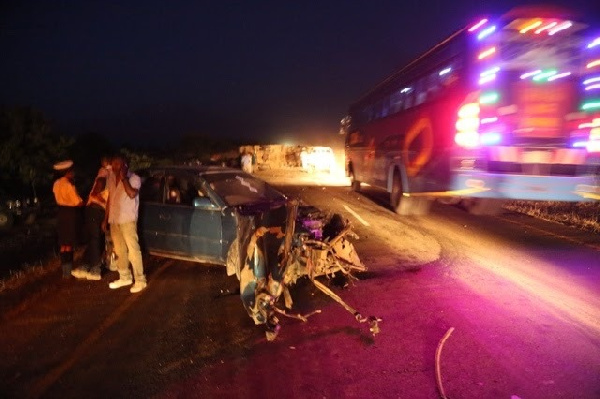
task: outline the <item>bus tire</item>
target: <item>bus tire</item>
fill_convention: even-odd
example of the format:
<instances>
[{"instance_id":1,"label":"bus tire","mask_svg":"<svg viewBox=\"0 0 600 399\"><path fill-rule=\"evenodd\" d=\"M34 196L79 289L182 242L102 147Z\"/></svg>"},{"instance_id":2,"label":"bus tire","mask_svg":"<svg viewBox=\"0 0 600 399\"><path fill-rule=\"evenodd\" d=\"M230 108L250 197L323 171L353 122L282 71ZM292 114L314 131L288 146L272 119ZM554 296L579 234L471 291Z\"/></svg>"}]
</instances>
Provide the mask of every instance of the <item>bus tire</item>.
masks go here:
<instances>
[{"instance_id":1,"label":"bus tire","mask_svg":"<svg viewBox=\"0 0 600 399\"><path fill-rule=\"evenodd\" d=\"M424 215L428 214L431 206L431 199L424 197L419 197L403 196L404 191L401 178L399 173L395 171L393 178L392 190L390 194L390 206L395 213L405 216L416 215Z\"/></svg>"},{"instance_id":2,"label":"bus tire","mask_svg":"<svg viewBox=\"0 0 600 399\"><path fill-rule=\"evenodd\" d=\"M352 172L350 173L351 189L356 192L360 192L361 186L361 182L355 179L354 173Z\"/></svg>"},{"instance_id":3,"label":"bus tire","mask_svg":"<svg viewBox=\"0 0 600 399\"><path fill-rule=\"evenodd\" d=\"M497 199L491 198L469 198L467 199L463 199L462 204L465 209L471 214L476 215L497 215L501 213L503 208L504 202L505 201Z\"/></svg>"}]
</instances>

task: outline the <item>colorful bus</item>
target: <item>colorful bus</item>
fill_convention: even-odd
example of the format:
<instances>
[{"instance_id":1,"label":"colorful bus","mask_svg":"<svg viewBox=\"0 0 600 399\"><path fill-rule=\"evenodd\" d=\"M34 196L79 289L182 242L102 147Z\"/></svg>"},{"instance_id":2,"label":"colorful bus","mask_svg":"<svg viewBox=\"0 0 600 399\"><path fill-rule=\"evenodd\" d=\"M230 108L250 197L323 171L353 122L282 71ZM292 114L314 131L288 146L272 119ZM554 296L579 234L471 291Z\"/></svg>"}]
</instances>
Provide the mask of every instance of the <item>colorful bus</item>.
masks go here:
<instances>
[{"instance_id":1,"label":"colorful bus","mask_svg":"<svg viewBox=\"0 0 600 399\"><path fill-rule=\"evenodd\" d=\"M362 182L387 190L393 209L400 214L421 213L432 199L441 199L451 203L464 202L473 212L484 213L502 200L597 201L600 196L600 32L576 21L563 11L521 7L497 18L485 18L455 33L385 79L352 105L342 123L341 130L346 136L346 171L353 189L359 190Z\"/></svg>"}]
</instances>

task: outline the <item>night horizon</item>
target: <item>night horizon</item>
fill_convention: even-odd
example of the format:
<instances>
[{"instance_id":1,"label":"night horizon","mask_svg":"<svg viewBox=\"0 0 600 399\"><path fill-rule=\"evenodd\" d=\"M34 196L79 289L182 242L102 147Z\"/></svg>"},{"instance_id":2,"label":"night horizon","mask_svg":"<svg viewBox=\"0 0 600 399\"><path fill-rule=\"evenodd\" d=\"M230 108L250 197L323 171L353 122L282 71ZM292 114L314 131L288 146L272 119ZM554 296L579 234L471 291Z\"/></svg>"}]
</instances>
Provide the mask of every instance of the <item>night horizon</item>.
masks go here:
<instances>
[{"instance_id":1,"label":"night horizon","mask_svg":"<svg viewBox=\"0 0 600 399\"><path fill-rule=\"evenodd\" d=\"M453 4L441 2L362 2L350 4L339 1L309 4L286 4L269 1L245 5L182 3L166 6L157 2L108 6L97 3L15 2L2 5L0 41L9 62L3 63L1 105L32 105L55 122L61 132L72 134L96 132L115 142L155 144L174 141L186 134L217 136L249 142L285 142L295 144L324 143L337 140L338 127L350 104L397 68L482 15L501 14L524 1L502 1L488 7L472 0ZM557 1L551 3L568 7L584 16L583 21L599 20L594 6L582 1Z\"/></svg>"}]
</instances>

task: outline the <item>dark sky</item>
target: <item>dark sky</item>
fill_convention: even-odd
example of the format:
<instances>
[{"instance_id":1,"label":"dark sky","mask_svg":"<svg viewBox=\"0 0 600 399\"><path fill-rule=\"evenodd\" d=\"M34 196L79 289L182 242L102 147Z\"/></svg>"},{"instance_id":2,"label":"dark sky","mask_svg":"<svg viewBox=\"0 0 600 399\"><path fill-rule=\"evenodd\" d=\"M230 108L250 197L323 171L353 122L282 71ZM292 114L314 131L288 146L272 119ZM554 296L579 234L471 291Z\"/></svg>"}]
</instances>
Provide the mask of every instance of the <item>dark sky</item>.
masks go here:
<instances>
[{"instance_id":1,"label":"dark sky","mask_svg":"<svg viewBox=\"0 0 600 399\"><path fill-rule=\"evenodd\" d=\"M502 13L523 1L428 0L360 1L347 0L295 1L84 1L3 1L0 7L0 104L33 104L67 132L97 131L115 141L159 143L164 140L170 143L186 132L241 138L247 142L282 141L310 144L336 135L338 124L350 103L393 70L455 31L483 15ZM596 0L553 1L582 12L586 21L599 21L599 6Z\"/></svg>"}]
</instances>

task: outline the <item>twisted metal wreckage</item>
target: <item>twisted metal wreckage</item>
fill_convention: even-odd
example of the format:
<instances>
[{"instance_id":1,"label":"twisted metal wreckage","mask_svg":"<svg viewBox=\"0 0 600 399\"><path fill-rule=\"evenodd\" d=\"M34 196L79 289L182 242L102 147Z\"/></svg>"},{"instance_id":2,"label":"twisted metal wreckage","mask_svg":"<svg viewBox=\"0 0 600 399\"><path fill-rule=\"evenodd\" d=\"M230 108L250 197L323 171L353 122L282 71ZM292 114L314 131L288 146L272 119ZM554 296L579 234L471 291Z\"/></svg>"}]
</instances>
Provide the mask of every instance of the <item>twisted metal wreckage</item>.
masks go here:
<instances>
[{"instance_id":1,"label":"twisted metal wreckage","mask_svg":"<svg viewBox=\"0 0 600 399\"><path fill-rule=\"evenodd\" d=\"M292 309L293 302L289 289L294 284L302 277L308 277L315 287L336 301L355 317L359 323L368 323L370 331L375 336L379 331L380 318L373 316L363 317L360 312L350 306L325 285L315 278L319 276L333 277L338 273L351 280L358 280L352 273L366 270L348 237L359 238L351 231L351 225L338 214L326 214L313 207L301 206L295 200L274 209L267 209L247 211L239 210L238 241L233 243L235 251L231 251L227 263L228 275L236 274L240 284L240 294L244 307L257 326L262 324L266 325L266 338L270 341L275 340L280 328L278 314L288 317L306 321L308 317L321 311L317 310L305 315L288 313L285 309ZM283 293L285 310L278 303Z\"/></svg>"}]
</instances>

